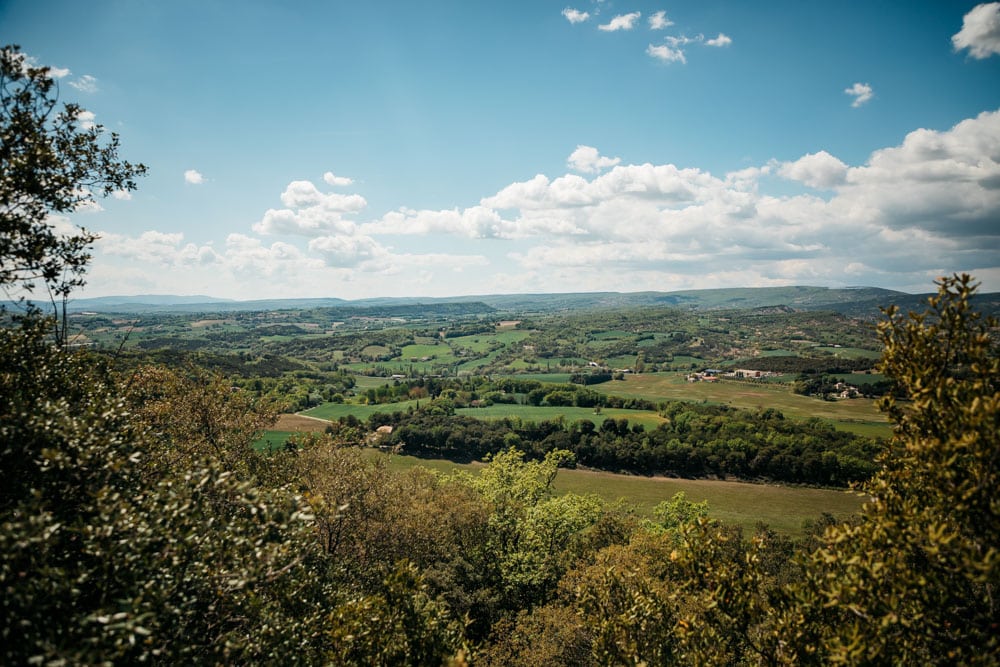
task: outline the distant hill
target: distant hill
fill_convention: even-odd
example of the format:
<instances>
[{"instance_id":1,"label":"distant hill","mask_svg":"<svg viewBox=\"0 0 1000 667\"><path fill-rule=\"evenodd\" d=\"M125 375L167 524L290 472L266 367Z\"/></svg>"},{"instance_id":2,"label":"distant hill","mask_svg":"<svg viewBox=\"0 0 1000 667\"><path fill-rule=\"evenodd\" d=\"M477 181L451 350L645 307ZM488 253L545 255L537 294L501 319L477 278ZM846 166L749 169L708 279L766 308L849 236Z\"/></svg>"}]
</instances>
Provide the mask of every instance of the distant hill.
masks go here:
<instances>
[{"instance_id":1,"label":"distant hill","mask_svg":"<svg viewBox=\"0 0 1000 667\"><path fill-rule=\"evenodd\" d=\"M239 301L200 296L145 295L74 299L69 305L71 312L134 313L207 313L325 308L373 309L392 308L419 309L420 305L435 306L438 311L442 304L470 304L485 305L499 313L548 313L562 311L659 306L695 310L746 309L783 306L798 310L831 310L851 317L873 319L881 316L880 308L894 304L905 310L923 310L930 294L912 294L874 287L831 288L808 286L739 288L627 293L611 292L489 295L432 298L428 297L387 297L353 300L331 298L278 299ZM989 293L976 296L976 307L987 313L1000 313L1000 293Z\"/></svg>"}]
</instances>

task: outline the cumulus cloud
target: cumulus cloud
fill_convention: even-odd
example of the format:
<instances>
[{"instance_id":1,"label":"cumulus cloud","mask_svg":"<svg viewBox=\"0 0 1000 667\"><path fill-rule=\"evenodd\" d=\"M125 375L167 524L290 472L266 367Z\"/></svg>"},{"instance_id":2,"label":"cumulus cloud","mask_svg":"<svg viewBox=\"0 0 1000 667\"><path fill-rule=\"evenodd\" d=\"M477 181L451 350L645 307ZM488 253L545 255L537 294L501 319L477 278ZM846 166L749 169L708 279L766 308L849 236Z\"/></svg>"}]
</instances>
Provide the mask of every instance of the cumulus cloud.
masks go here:
<instances>
[{"instance_id":1,"label":"cumulus cloud","mask_svg":"<svg viewBox=\"0 0 1000 667\"><path fill-rule=\"evenodd\" d=\"M720 32L717 37L705 41L705 46L718 47L723 47L731 45L732 39L728 36Z\"/></svg>"},{"instance_id":2,"label":"cumulus cloud","mask_svg":"<svg viewBox=\"0 0 1000 667\"><path fill-rule=\"evenodd\" d=\"M323 180L329 185L337 187L345 187L353 184L354 183L353 179L347 177L337 176L328 171L324 173Z\"/></svg>"},{"instance_id":3,"label":"cumulus cloud","mask_svg":"<svg viewBox=\"0 0 1000 667\"><path fill-rule=\"evenodd\" d=\"M441 210L398 209L369 220L348 219L360 213L360 201L323 192L308 181L292 181L280 196L285 208L267 210L254 232L289 234L288 239L267 243L252 235L233 234L220 246L189 243L179 234L147 232L133 238L109 234L96 247L103 258L185 268L176 275L263 294L336 294L345 284L369 296L410 293L418 287L442 295L504 291L552 291L678 289L716 285L823 284L876 284L904 289L928 290L935 275L966 269L1000 281L1000 111L986 112L945 129L916 129L898 144L875 151L865 161L850 165L823 150L722 174L666 163L612 164L595 149L581 145L566 164L581 173L542 174L509 184L470 207ZM774 192L775 176L807 186L791 195L785 183Z\"/></svg>"},{"instance_id":4,"label":"cumulus cloud","mask_svg":"<svg viewBox=\"0 0 1000 667\"><path fill-rule=\"evenodd\" d=\"M993 238L994 250L1000 237L996 223L1000 216L1000 111L993 111L963 121L946 131L919 129L908 134L901 145L874 151L867 164L847 170L847 185L841 196L855 207L869 211L871 219L894 229L918 228L955 237L983 236Z\"/></svg>"},{"instance_id":5,"label":"cumulus cloud","mask_svg":"<svg viewBox=\"0 0 1000 667\"><path fill-rule=\"evenodd\" d=\"M287 208L279 209L268 209L260 221L254 224L252 228L254 232L266 235L296 235L313 237L333 233L354 233L357 227L356 222L344 216L352 215L364 209L367 205L365 198L356 194L325 193L319 190L311 181L300 180L290 182L280 196L281 202ZM346 179L339 179L328 172L324 177L325 182L342 185Z\"/></svg>"},{"instance_id":6,"label":"cumulus cloud","mask_svg":"<svg viewBox=\"0 0 1000 667\"><path fill-rule=\"evenodd\" d=\"M972 57L978 59L984 59L996 54L1000 54L1000 1L977 5L964 16L962 29L951 38L955 51L967 49Z\"/></svg>"},{"instance_id":7,"label":"cumulus cloud","mask_svg":"<svg viewBox=\"0 0 1000 667\"><path fill-rule=\"evenodd\" d=\"M97 79L91 75L85 74L73 81L69 81L69 85L80 92L91 94L98 91ZM69 74L68 69L65 74Z\"/></svg>"},{"instance_id":8,"label":"cumulus cloud","mask_svg":"<svg viewBox=\"0 0 1000 667\"><path fill-rule=\"evenodd\" d=\"M186 183L190 184L199 185L204 182L204 178L202 174L198 171L194 169L189 169L184 172L184 179Z\"/></svg>"},{"instance_id":9,"label":"cumulus cloud","mask_svg":"<svg viewBox=\"0 0 1000 667\"><path fill-rule=\"evenodd\" d=\"M598 26L599 30L610 32L624 30L630 30L634 28L635 23L641 16L641 12L632 12L627 14L615 16L611 21L606 24L602 24Z\"/></svg>"},{"instance_id":10,"label":"cumulus cloud","mask_svg":"<svg viewBox=\"0 0 1000 667\"><path fill-rule=\"evenodd\" d=\"M345 195L334 193L321 193L311 181L292 181L281 195L281 202L288 207L319 207L327 211L340 212L357 212L367 207L367 201L360 195L355 194Z\"/></svg>"},{"instance_id":11,"label":"cumulus cloud","mask_svg":"<svg viewBox=\"0 0 1000 667\"><path fill-rule=\"evenodd\" d=\"M808 154L796 161L783 164L778 171L779 175L785 178L801 182L812 187L826 189L845 183L848 166L825 151L819 151L818 153Z\"/></svg>"},{"instance_id":12,"label":"cumulus cloud","mask_svg":"<svg viewBox=\"0 0 1000 667\"><path fill-rule=\"evenodd\" d=\"M575 24L587 21L590 16L588 12L578 10L571 8L566 8L562 11L562 15L572 24Z\"/></svg>"},{"instance_id":13,"label":"cumulus cloud","mask_svg":"<svg viewBox=\"0 0 1000 667\"><path fill-rule=\"evenodd\" d=\"M667 18L665 11L658 11L649 17L648 23L651 30L660 30L674 25L674 22Z\"/></svg>"},{"instance_id":14,"label":"cumulus cloud","mask_svg":"<svg viewBox=\"0 0 1000 667\"><path fill-rule=\"evenodd\" d=\"M575 171L585 173L596 173L620 163L620 158L612 158L601 156L596 148L579 144L572 154L567 158L567 165Z\"/></svg>"},{"instance_id":15,"label":"cumulus cloud","mask_svg":"<svg viewBox=\"0 0 1000 667\"><path fill-rule=\"evenodd\" d=\"M687 62L684 52L680 49L670 47L666 45L649 45L646 52L650 56L664 62L679 62L683 64Z\"/></svg>"},{"instance_id":16,"label":"cumulus cloud","mask_svg":"<svg viewBox=\"0 0 1000 667\"><path fill-rule=\"evenodd\" d=\"M873 89L869 84L857 82L850 87L845 89L844 93L855 98L850 106L856 108L868 102L874 95Z\"/></svg>"}]
</instances>

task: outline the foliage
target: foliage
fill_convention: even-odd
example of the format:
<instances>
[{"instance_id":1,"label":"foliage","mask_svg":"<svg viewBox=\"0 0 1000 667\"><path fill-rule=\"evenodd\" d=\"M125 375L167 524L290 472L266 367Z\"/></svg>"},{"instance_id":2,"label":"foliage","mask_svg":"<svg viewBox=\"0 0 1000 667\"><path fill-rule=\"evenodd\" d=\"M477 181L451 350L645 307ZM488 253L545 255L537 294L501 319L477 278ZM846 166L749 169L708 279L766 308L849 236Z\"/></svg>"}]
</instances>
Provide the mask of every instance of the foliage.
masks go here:
<instances>
[{"instance_id":1,"label":"foliage","mask_svg":"<svg viewBox=\"0 0 1000 667\"><path fill-rule=\"evenodd\" d=\"M781 632L789 641L788 658L797 661L868 663L888 662L994 664L998 663L1000 611L994 598L1000 579L1000 505L995 494L1000 478L1000 358L996 336L997 322L972 311L969 302L975 288L969 275L944 278L926 313L903 315L891 308L878 328L886 349L880 369L897 382L906 402L887 395L882 404L895 423L892 445L881 459L882 469L864 489L873 496L858 524L828 528L823 546L809 560L807 582L786 605Z\"/></svg>"},{"instance_id":2,"label":"foliage","mask_svg":"<svg viewBox=\"0 0 1000 667\"><path fill-rule=\"evenodd\" d=\"M142 425L160 443L149 452L149 465L155 473L188 471L200 461L213 459L247 481L259 471L259 462L252 445L266 427L274 422L276 415L273 404L256 400L253 395L234 387L222 377L191 365L179 372L160 366L146 366L137 369L127 376L123 392L127 399L127 405L134 416L133 423Z\"/></svg>"},{"instance_id":3,"label":"foliage","mask_svg":"<svg viewBox=\"0 0 1000 667\"><path fill-rule=\"evenodd\" d=\"M18 46L5 46L0 49L0 220L0 288L31 293L39 280L43 283L52 299L65 299L74 288L84 284L83 275L90 257L88 251L96 235L81 228L68 232L60 231L51 215L69 213L95 203L95 196L136 189L134 178L145 174L145 166L121 160L118 156L119 138L114 132L105 138L103 126L86 123L80 106L70 103L57 110L57 87L48 67L34 67Z\"/></svg>"},{"instance_id":4,"label":"foliage","mask_svg":"<svg viewBox=\"0 0 1000 667\"><path fill-rule=\"evenodd\" d=\"M238 397L208 376L178 377L158 370L133 383L127 396L120 391L127 384L97 358L54 348L45 338L46 322L28 318L19 329L0 329L0 489L0 587L4 592L0 613L0 663L59 662L74 664L153 661L191 664L352 661L441 662L457 648L460 633L445 605L428 594L420 574L405 566L361 582L344 576L344 563L328 557L316 537L314 507L284 482L296 480L293 466L278 465L269 483L250 473L264 469L264 459L243 447L248 431ZM295 454L285 453L268 461L276 465Z\"/></svg>"}]
</instances>

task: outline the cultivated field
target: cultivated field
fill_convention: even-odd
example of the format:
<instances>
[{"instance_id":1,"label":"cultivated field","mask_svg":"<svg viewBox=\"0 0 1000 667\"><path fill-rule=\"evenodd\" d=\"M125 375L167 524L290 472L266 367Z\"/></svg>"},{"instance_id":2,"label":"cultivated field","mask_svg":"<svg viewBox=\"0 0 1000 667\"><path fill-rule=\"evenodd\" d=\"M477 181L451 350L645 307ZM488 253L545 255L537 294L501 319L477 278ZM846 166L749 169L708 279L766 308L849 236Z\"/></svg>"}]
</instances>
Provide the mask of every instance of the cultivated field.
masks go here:
<instances>
[{"instance_id":1,"label":"cultivated field","mask_svg":"<svg viewBox=\"0 0 1000 667\"><path fill-rule=\"evenodd\" d=\"M889 436L890 430L888 422L877 410L872 400L863 398L828 401L792 393L786 386L720 380L716 382L687 382L684 373L627 374L624 381L615 381L592 386L596 391L627 397L639 397L654 401L665 400L678 400L724 404L751 410L773 408L792 418L804 418L816 417L833 421L837 428L869 436Z\"/></svg>"}]
</instances>

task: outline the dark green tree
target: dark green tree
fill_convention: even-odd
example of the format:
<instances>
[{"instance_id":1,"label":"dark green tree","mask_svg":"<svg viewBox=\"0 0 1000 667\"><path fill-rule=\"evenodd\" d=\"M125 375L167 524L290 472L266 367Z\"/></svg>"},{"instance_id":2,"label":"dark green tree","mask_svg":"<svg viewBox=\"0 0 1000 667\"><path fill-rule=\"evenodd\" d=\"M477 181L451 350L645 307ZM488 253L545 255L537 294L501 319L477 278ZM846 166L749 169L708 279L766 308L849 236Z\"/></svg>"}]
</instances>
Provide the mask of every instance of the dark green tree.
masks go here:
<instances>
[{"instance_id":1,"label":"dark green tree","mask_svg":"<svg viewBox=\"0 0 1000 667\"><path fill-rule=\"evenodd\" d=\"M135 178L145 174L146 166L127 162L118 157L119 138L116 133L106 133L102 125L85 123L82 119L83 108L71 102L58 106L58 86L47 67L35 67L17 45L0 47L0 286L10 299L25 302L41 283L54 309L60 302L64 311L70 291L85 284L83 276L97 235L80 227L67 233L57 228L52 215L66 215L117 191L135 190ZM65 342L65 316L56 321L55 331L58 341Z\"/></svg>"},{"instance_id":2,"label":"dark green tree","mask_svg":"<svg viewBox=\"0 0 1000 667\"><path fill-rule=\"evenodd\" d=\"M805 562L805 580L778 609L780 621L774 635L774 652L793 664L1000 664L1000 501L1000 353L996 319L984 317L971 307L976 286L967 274L942 279L926 313L901 313L892 307L878 329L885 348L880 370L897 383L896 391L880 401L894 423L894 436L880 461L881 469L864 488L871 496L860 521L828 528L822 546Z\"/></svg>"}]
</instances>

